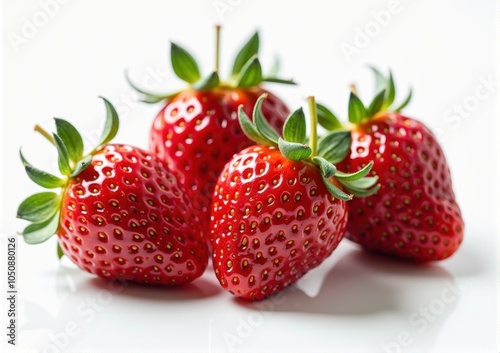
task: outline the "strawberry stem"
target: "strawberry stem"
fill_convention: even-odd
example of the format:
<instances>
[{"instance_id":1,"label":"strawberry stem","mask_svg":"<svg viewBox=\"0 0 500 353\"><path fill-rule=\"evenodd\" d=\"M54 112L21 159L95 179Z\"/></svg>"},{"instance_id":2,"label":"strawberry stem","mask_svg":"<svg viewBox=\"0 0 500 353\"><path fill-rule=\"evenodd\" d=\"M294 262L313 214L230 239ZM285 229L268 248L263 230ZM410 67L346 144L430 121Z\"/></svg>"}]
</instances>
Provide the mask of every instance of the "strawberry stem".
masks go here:
<instances>
[{"instance_id":1,"label":"strawberry stem","mask_svg":"<svg viewBox=\"0 0 500 353\"><path fill-rule=\"evenodd\" d=\"M39 133L44 137L53 145L55 145L55 143L54 139L47 131L43 129L40 125L36 124L34 127L34 130Z\"/></svg>"},{"instance_id":2,"label":"strawberry stem","mask_svg":"<svg viewBox=\"0 0 500 353\"><path fill-rule=\"evenodd\" d=\"M309 107L310 123L310 128L311 128L309 145L311 148L312 152L310 157L313 158L316 156L317 152L317 126L318 122L317 111L317 107L314 96L309 96L307 99Z\"/></svg>"},{"instance_id":3,"label":"strawberry stem","mask_svg":"<svg viewBox=\"0 0 500 353\"><path fill-rule=\"evenodd\" d=\"M219 72L220 53L220 35L221 25L217 25L215 26L216 32L216 40L215 67L215 71Z\"/></svg>"}]
</instances>

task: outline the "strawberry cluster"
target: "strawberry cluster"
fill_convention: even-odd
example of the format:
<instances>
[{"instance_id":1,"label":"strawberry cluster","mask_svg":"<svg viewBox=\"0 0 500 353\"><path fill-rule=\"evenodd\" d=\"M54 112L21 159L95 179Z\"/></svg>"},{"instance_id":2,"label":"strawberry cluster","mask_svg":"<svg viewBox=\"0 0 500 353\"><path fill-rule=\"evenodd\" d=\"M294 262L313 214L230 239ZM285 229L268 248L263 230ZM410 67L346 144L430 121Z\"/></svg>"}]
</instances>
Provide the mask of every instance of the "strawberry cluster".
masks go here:
<instances>
[{"instance_id":1,"label":"strawberry cluster","mask_svg":"<svg viewBox=\"0 0 500 353\"><path fill-rule=\"evenodd\" d=\"M330 110L309 96L307 115L301 107L291 113L283 101L260 85L264 82L295 84L292 80L279 78L277 63L269 75L264 75L258 58L259 36L255 33L237 54L229 77L224 82L219 79L219 33L217 29L216 65L213 72L203 78L194 57L177 44L171 43L171 63L175 74L189 85L184 90L167 94L151 94L128 81L146 103L166 102L152 123L149 150L125 144L111 143L119 128L118 114L109 101L103 98L107 112L103 133L97 144L86 151L81 135L71 123L63 119L55 119L56 131L52 134L36 127L57 149L60 176L48 173L34 166L20 153L27 177L46 190L27 197L18 208L17 216L31 223L21 232L27 243L38 244L57 234L59 257L66 255L80 268L101 277L159 285L180 285L194 280L203 274L212 255L214 272L222 287L238 297L260 300L287 287L329 257L344 237L371 251L416 262L425 262L446 259L457 250L463 238L464 224L452 189L450 172L440 145L430 130L417 120L401 115L400 111L410 102L411 94L399 105L394 104L396 92L391 73L387 79L375 69L377 87L375 96L367 106L353 91L348 106L349 124L344 126ZM327 133L318 137L318 126L322 126ZM306 132L306 114L309 118L309 137Z\"/></svg>"}]
</instances>

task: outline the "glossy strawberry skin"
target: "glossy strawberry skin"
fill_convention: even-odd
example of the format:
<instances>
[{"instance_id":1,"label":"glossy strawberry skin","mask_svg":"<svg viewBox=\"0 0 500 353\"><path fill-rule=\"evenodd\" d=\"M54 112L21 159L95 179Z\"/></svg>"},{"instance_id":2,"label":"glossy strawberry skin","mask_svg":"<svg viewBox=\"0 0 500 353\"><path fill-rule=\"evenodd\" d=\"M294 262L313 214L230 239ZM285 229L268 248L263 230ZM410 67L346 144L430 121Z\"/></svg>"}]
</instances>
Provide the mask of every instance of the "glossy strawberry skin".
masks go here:
<instances>
[{"instance_id":1,"label":"glossy strawberry skin","mask_svg":"<svg viewBox=\"0 0 500 353\"><path fill-rule=\"evenodd\" d=\"M76 177L70 180L62 198L60 225L57 233L61 247L64 253L83 270L108 279L116 279L163 285L176 285L192 281L203 273L208 261L208 250L199 229L198 221L192 211L192 207L183 188L164 162L149 152L128 145L110 144L99 148L93 156L90 166Z\"/></svg>"},{"instance_id":2,"label":"glossy strawberry skin","mask_svg":"<svg viewBox=\"0 0 500 353\"><path fill-rule=\"evenodd\" d=\"M237 116L237 110L240 105L244 106L245 112L251 116L253 106L260 95L267 92L268 96L262 106L263 113L270 118L270 123L276 130L281 131L285 120L289 113L288 108L279 98L259 87L246 89L228 88L218 88L208 91L202 92L187 90L181 93L171 100L159 113L153 123L150 133L150 150L166 161L169 167L178 174L181 181L184 185L200 218L202 229L208 229L210 218L210 204L215 184L220 173L227 161L236 153L255 143L244 135L240 127Z\"/></svg>"},{"instance_id":3,"label":"glossy strawberry skin","mask_svg":"<svg viewBox=\"0 0 500 353\"><path fill-rule=\"evenodd\" d=\"M382 113L370 121L358 126L352 133L351 155L338 165L339 169L351 172L358 170L370 161L374 161L373 174L378 175L381 187L377 194L366 198L354 198L349 204L349 219L346 237L368 249L394 256L419 262L441 260L450 256L458 249L463 237L464 225L459 207L455 200L449 168L440 145L430 130L416 120L394 113Z\"/></svg>"},{"instance_id":4,"label":"glossy strawberry skin","mask_svg":"<svg viewBox=\"0 0 500 353\"><path fill-rule=\"evenodd\" d=\"M279 291L296 281L311 269L317 266L329 256L341 241L345 232L347 217L345 201L333 198L324 185L318 168L306 162L295 162L285 159L277 148L258 145L247 148L236 155L226 165L219 178L214 194L210 232L213 244L213 265L217 278L223 287L238 297L259 300Z\"/></svg>"}]
</instances>

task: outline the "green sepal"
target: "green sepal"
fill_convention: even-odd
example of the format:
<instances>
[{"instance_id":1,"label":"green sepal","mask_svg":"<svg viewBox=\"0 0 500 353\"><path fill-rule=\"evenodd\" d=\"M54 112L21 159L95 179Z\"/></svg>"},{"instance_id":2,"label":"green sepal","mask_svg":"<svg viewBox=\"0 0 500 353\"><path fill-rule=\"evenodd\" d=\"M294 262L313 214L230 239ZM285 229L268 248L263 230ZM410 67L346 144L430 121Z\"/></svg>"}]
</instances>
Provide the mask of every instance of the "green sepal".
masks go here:
<instances>
[{"instance_id":1,"label":"green sepal","mask_svg":"<svg viewBox=\"0 0 500 353\"><path fill-rule=\"evenodd\" d=\"M31 222L37 223L45 221L57 212L58 209L59 197L56 193L50 192L41 192L30 196L23 201L19 206L17 212L17 217Z\"/></svg>"},{"instance_id":2,"label":"green sepal","mask_svg":"<svg viewBox=\"0 0 500 353\"><path fill-rule=\"evenodd\" d=\"M311 147L305 144L298 143L286 141L279 137L278 142L278 146L283 156L288 159L294 161L300 161L306 159L310 157L312 153Z\"/></svg>"},{"instance_id":3,"label":"green sepal","mask_svg":"<svg viewBox=\"0 0 500 353\"><path fill-rule=\"evenodd\" d=\"M410 88L409 92L406 98L399 106L394 109L394 112L399 112L407 106L410 101L412 97L412 89Z\"/></svg>"},{"instance_id":4,"label":"green sepal","mask_svg":"<svg viewBox=\"0 0 500 353\"><path fill-rule=\"evenodd\" d=\"M248 138L257 143L265 145L271 145L272 142L265 138L257 129L245 112L244 113L243 105L240 105L238 109L238 117L239 123L244 133Z\"/></svg>"},{"instance_id":5,"label":"green sepal","mask_svg":"<svg viewBox=\"0 0 500 353\"><path fill-rule=\"evenodd\" d=\"M259 46L259 36L258 32L255 32L244 45L240 50L237 55L234 61L232 70L231 75L235 76L239 75L243 68L252 58L258 54Z\"/></svg>"},{"instance_id":6,"label":"green sepal","mask_svg":"<svg viewBox=\"0 0 500 353\"><path fill-rule=\"evenodd\" d=\"M318 121L319 125L326 129L326 130L331 131L343 128L342 124L340 122L333 112L330 110L325 106L319 103L317 103L317 111Z\"/></svg>"},{"instance_id":7,"label":"green sepal","mask_svg":"<svg viewBox=\"0 0 500 353\"><path fill-rule=\"evenodd\" d=\"M353 92L351 92L350 95L348 109L348 118L351 123L356 124L360 123L367 115L367 112L365 107L362 102L357 95Z\"/></svg>"},{"instance_id":8,"label":"green sepal","mask_svg":"<svg viewBox=\"0 0 500 353\"><path fill-rule=\"evenodd\" d=\"M82 138L80 134L74 126L66 120L58 118L54 118L55 122L57 135L60 137L67 149L69 158L72 162L76 162L82 158L84 149L84 143Z\"/></svg>"},{"instance_id":9,"label":"green sepal","mask_svg":"<svg viewBox=\"0 0 500 353\"><path fill-rule=\"evenodd\" d=\"M340 171L338 171L335 175L337 179L342 180L349 181L353 181L358 180L365 177L370 171L373 166L373 161L370 161L365 167L356 172L352 173L344 173Z\"/></svg>"},{"instance_id":10,"label":"green sepal","mask_svg":"<svg viewBox=\"0 0 500 353\"><path fill-rule=\"evenodd\" d=\"M64 255L64 253L58 241L57 244L57 254L59 261Z\"/></svg>"},{"instance_id":11,"label":"green sepal","mask_svg":"<svg viewBox=\"0 0 500 353\"><path fill-rule=\"evenodd\" d=\"M271 77L277 77L278 75L280 70L281 64L279 57L276 56L270 69L269 72L268 76Z\"/></svg>"},{"instance_id":12,"label":"green sepal","mask_svg":"<svg viewBox=\"0 0 500 353\"><path fill-rule=\"evenodd\" d=\"M75 167L70 176L71 177L75 177L85 170L90 164L92 160L92 156L90 155L88 155L82 159L75 164Z\"/></svg>"},{"instance_id":13,"label":"green sepal","mask_svg":"<svg viewBox=\"0 0 500 353\"><path fill-rule=\"evenodd\" d=\"M63 141L58 135L54 133L53 136L56 148L57 148L58 154L58 163L59 169L62 174L66 176L68 176L71 174L72 170L70 163L70 161L68 151L66 146Z\"/></svg>"},{"instance_id":14,"label":"green sepal","mask_svg":"<svg viewBox=\"0 0 500 353\"><path fill-rule=\"evenodd\" d=\"M268 76L262 78L261 82L265 82L276 83L293 85L297 85L297 83L292 79L284 79L276 77Z\"/></svg>"},{"instance_id":15,"label":"green sepal","mask_svg":"<svg viewBox=\"0 0 500 353\"><path fill-rule=\"evenodd\" d=\"M269 123L265 117L262 112L262 104L264 100L267 96L267 94L262 94L258 99L254 107L253 112L253 121L257 129L260 133L263 136L274 144L278 144L279 135L278 134Z\"/></svg>"},{"instance_id":16,"label":"green sepal","mask_svg":"<svg viewBox=\"0 0 500 353\"><path fill-rule=\"evenodd\" d=\"M192 84L197 81L201 78L201 76L198 65L192 55L187 52L188 51L171 41L171 61L172 67L176 75L182 80Z\"/></svg>"},{"instance_id":17,"label":"green sepal","mask_svg":"<svg viewBox=\"0 0 500 353\"><path fill-rule=\"evenodd\" d=\"M141 88L133 83L129 75L129 71L128 68L125 72L125 78L127 82L131 87L133 89L139 94L139 100L145 103L153 104L161 101L170 99L178 94L180 92L176 92L169 94L158 94L149 92Z\"/></svg>"},{"instance_id":18,"label":"green sepal","mask_svg":"<svg viewBox=\"0 0 500 353\"><path fill-rule=\"evenodd\" d=\"M367 110L367 116L370 117L374 115L380 111L384 103L385 94L386 90L382 90L376 95L370 104Z\"/></svg>"},{"instance_id":19,"label":"green sepal","mask_svg":"<svg viewBox=\"0 0 500 353\"><path fill-rule=\"evenodd\" d=\"M40 223L33 223L27 226L24 230L22 234L26 243L31 244L38 244L43 242L47 240L56 233L59 226L59 219L60 213L58 210L52 217L45 221Z\"/></svg>"},{"instance_id":20,"label":"green sepal","mask_svg":"<svg viewBox=\"0 0 500 353\"><path fill-rule=\"evenodd\" d=\"M378 184L370 188L358 187L355 183L357 182L352 182L341 180L338 181L343 185L346 190L354 195L354 196L359 197L367 197L375 194L380 188L380 184ZM365 179L369 179L370 178L365 178ZM361 179L360 181L365 180Z\"/></svg>"},{"instance_id":21,"label":"green sepal","mask_svg":"<svg viewBox=\"0 0 500 353\"><path fill-rule=\"evenodd\" d=\"M323 176L322 177L325 186L327 189L334 197L344 201L347 201L352 200L352 195L347 194L340 189L329 180L330 179Z\"/></svg>"},{"instance_id":22,"label":"green sepal","mask_svg":"<svg viewBox=\"0 0 500 353\"><path fill-rule=\"evenodd\" d=\"M372 66L370 66L370 68L373 72L375 77L375 95L383 89L386 89L386 80L379 70L376 68Z\"/></svg>"},{"instance_id":23,"label":"green sepal","mask_svg":"<svg viewBox=\"0 0 500 353\"><path fill-rule=\"evenodd\" d=\"M219 76L217 71L214 71L207 77L197 82L192 86L194 90L201 91L205 91L210 90L218 86L220 82Z\"/></svg>"},{"instance_id":24,"label":"green sepal","mask_svg":"<svg viewBox=\"0 0 500 353\"><path fill-rule=\"evenodd\" d=\"M313 162L320 167L321 172L324 177L329 178L335 175L336 169L336 167L325 159L321 157L317 156L316 156L314 157L313 158Z\"/></svg>"},{"instance_id":25,"label":"green sepal","mask_svg":"<svg viewBox=\"0 0 500 353\"><path fill-rule=\"evenodd\" d=\"M29 178L38 185L48 189L52 189L62 187L66 182L62 179L49 173L45 172L34 167L26 161L20 149L20 156L25 168L25 170Z\"/></svg>"},{"instance_id":26,"label":"green sepal","mask_svg":"<svg viewBox=\"0 0 500 353\"><path fill-rule=\"evenodd\" d=\"M285 140L292 142L301 143L303 144L306 140L306 124L305 115L303 109L299 108L292 113L290 115L286 120L283 127L283 136Z\"/></svg>"},{"instance_id":27,"label":"green sepal","mask_svg":"<svg viewBox=\"0 0 500 353\"><path fill-rule=\"evenodd\" d=\"M382 110L386 110L387 109L391 106L394 101L395 97L395 86L392 74L392 72L389 72L389 76L387 80L386 89L386 94L384 102L382 106Z\"/></svg>"},{"instance_id":28,"label":"green sepal","mask_svg":"<svg viewBox=\"0 0 500 353\"><path fill-rule=\"evenodd\" d=\"M236 81L236 87L244 88L247 87L251 87L259 85L262 81L262 70L261 65L257 57L252 58L254 59L249 60L241 70Z\"/></svg>"},{"instance_id":29,"label":"green sepal","mask_svg":"<svg viewBox=\"0 0 500 353\"><path fill-rule=\"evenodd\" d=\"M350 149L351 145L351 131L337 130L330 133L326 135L319 141L318 146L318 155L324 158L330 162L336 164L344 160L348 153Z\"/></svg>"},{"instance_id":30,"label":"green sepal","mask_svg":"<svg viewBox=\"0 0 500 353\"><path fill-rule=\"evenodd\" d=\"M113 139L116 135L118 131L119 127L119 118L117 113L115 109L111 103L105 98L101 96L100 98L104 101L106 109L106 118L104 128L98 143L95 147L93 151L94 151L99 147L107 143Z\"/></svg>"}]
</instances>

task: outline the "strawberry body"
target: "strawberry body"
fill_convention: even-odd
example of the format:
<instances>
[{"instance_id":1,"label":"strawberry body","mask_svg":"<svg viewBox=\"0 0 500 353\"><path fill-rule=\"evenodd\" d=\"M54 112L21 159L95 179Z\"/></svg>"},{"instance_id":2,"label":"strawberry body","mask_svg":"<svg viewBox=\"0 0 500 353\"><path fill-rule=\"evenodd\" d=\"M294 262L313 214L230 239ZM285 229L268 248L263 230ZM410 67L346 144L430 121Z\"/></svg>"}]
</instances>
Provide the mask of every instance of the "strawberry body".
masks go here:
<instances>
[{"instance_id":1,"label":"strawberry body","mask_svg":"<svg viewBox=\"0 0 500 353\"><path fill-rule=\"evenodd\" d=\"M82 269L102 277L165 285L176 285L192 281L203 273L208 261L208 250L199 231L199 225L185 190L163 161L149 152L127 145L109 144L101 147L93 154L90 165L82 172L70 180L62 195L60 224L56 232L63 252Z\"/></svg>"},{"instance_id":2,"label":"strawberry body","mask_svg":"<svg viewBox=\"0 0 500 353\"><path fill-rule=\"evenodd\" d=\"M444 259L452 255L462 242L464 225L459 207L455 200L449 168L440 145L430 130L421 123L415 120L396 113L380 113L367 122L357 125L352 132L352 141L350 153L338 167L353 172L360 169L371 161L374 161L373 174L378 176L381 187L376 194L366 198L354 198L349 204L349 219L346 237L368 249L399 257L421 262Z\"/></svg>"},{"instance_id":3,"label":"strawberry body","mask_svg":"<svg viewBox=\"0 0 500 353\"><path fill-rule=\"evenodd\" d=\"M209 224L211 199L215 184L220 173L227 161L236 153L255 143L244 135L238 123L237 110L241 104L249 115L256 101L261 94L267 93L268 97L262 105L263 112L271 118L270 122L273 127L281 131L284 122L289 113L288 108L279 98L259 87L245 89L231 88L217 88L207 91L186 90L174 97L159 113L153 123L150 134L150 150L166 161L169 167L177 174L184 185L195 209L200 219L201 228L207 231Z\"/></svg>"},{"instance_id":4,"label":"strawberry body","mask_svg":"<svg viewBox=\"0 0 500 353\"><path fill-rule=\"evenodd\" d=\"M213 265L217 278L224 288L237 296L249 299L261 299L274 293L295 282L311 269L317 266L331 254L343 237L347 221L346 202L333 197L325 187L319 169L310 162L289 160L283 157L278 148L259 145L248 148L235 155L226 165L215 187L210 230L213 244Z\"/></svg>"}]
</instances>

